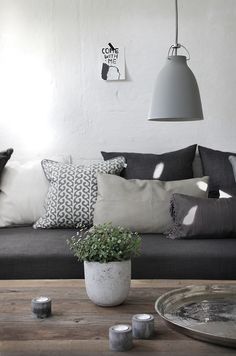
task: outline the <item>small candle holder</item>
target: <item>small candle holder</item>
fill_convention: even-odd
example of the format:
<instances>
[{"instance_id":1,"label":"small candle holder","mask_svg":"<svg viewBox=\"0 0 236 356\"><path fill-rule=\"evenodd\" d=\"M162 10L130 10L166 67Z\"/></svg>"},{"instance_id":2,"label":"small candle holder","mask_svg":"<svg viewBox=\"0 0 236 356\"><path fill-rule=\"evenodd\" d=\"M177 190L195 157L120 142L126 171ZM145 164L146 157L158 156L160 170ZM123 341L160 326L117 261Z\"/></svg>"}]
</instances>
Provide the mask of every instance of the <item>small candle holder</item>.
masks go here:
<instances>
[{"instance_id":1,"label":"small candle holder","mask_svg":"<svg viewBox=\"0 0 236 356\"><path fill-rule=\"evenodd\" d=\"M36 317L41 319L49 317L51 314L51 299L47 297L41 296L33 299L32 298L31 305L32 311L33 313Z\"/></svg>"},{"instance_id":2,"label":"small candle holder","mask_svg":"<svg viewBox=\"0 0 236 356\"><path fill-rule=\"evenodd\" d=\"M137 314L133 316L132 321L132 329L133 337L139 339L149 339L153 337L154 333L154 319L153 315L149 314Z\"/></svg>"},{"instance_id":3,"label":"small candle holder","mask_svg":"<svg viewBox=\"0 0 236 356\"><path fill-rule=\"evenodd\" d=\"M132 329L130 325L122 324L118 325L116 325L109 328L109 344L110 350L115 351L126 351L130 350L133 346Z\"/></svg>"}]
</instances>

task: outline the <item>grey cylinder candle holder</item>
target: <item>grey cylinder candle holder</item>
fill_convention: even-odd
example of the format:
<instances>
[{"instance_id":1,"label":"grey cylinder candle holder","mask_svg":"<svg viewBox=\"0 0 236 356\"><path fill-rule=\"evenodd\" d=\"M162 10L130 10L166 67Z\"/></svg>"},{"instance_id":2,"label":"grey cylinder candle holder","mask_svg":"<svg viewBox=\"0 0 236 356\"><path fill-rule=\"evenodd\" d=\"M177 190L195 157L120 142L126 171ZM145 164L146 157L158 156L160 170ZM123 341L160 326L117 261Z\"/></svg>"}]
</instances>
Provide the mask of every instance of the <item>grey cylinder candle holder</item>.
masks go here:
<instances>
[{"instance_id":1,"label":"grey cylinder candle holder","mask_svg":"<svg viewBox=\"0 0 236 356\"><path fill-rule=\"evenodd\" d=\"M149 339L153 337L154 333L154 319L153 315L147 314L137 314L133 316L132 321L132 333L134 338L139 339Z\"/></svg>"},{"instance_id":2,"label":"grey cylinder candle holder","mask_svg":"<svg viewBox=\"0 0 236 356\"><path fill-rule=\"evenodd\" d=\"M116 325L109 328L109 344L110 350L115 351L126 351L130 350L133 346L133 344L132 329L130 325L123 324L117 325Z\"/></svg>"},{"instance_id":3,"label":"grey cylinder candle holder","mask_svg":"<svg viewBox=\"0 0 236 356\"><path fill-rule=\"evenodd\" d=\"M41 319L49 317L51 314L51 298L41 296L33 299L32 298L31 304L32 312L37 318L41 318Z\"/></svg>"}]
</instances>

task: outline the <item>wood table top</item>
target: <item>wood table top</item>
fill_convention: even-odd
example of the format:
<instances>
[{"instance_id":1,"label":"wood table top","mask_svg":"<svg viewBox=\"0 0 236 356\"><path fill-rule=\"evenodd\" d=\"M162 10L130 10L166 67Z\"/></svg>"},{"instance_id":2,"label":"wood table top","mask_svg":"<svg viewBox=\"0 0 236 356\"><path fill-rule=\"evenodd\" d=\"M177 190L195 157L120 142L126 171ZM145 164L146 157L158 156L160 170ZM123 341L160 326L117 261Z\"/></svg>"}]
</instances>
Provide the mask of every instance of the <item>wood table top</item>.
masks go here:
<instances>
[{"instance_id":1,"label":"wood table top","mask_svg":"<svg viewBox=\"0 0 236 356\"><path fill-rule=\"evenodd\" d=\"M235 284L236 281L212 281L190 280L133 280L128 298L122 306L107 308L99 307L90 302L86 294L83 280L1 280L0 285L0 355L52 355L114 355L119 353L109 351L108 340L108 330L110 326L120 323L131 323L132 315L139 313L149 313L154 315L156 335L153 340L134 340L134 348L128 352L124 352L121 354L142 354L187 356L193 355L236 355L236 350L215 345L192 339L171 329L155 312L154 303L159 296L169 290L189 285L214 284ZM45 319L35 319L31 313L31 299L42 295L50 296L52 300L52 317Z\"/></svg>"}]
</instances>

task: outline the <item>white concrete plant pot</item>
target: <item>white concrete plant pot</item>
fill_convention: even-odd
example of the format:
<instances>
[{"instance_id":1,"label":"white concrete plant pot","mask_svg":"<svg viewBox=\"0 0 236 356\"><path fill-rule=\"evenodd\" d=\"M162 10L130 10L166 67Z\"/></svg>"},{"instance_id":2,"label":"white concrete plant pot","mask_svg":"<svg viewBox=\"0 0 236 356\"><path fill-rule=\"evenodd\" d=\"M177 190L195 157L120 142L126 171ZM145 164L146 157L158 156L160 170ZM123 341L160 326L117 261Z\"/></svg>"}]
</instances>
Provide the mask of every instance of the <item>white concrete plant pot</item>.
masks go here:
<instances>
[{"instance_id":1,"label":"white concrete plant pot","mask_svg":"<svg viewBox=\"0 0 236 356\"><path fill-rule=\"evenodd\" d=\"M130 286L131 278L131 260L124 260L126 261L104 263L96 262L90 262L84 261L84 267L85 279L86 291L89 298L92 302L100 306L115 306L120 304L124 302L128 295Z\"/></svg>"}]
</instances>

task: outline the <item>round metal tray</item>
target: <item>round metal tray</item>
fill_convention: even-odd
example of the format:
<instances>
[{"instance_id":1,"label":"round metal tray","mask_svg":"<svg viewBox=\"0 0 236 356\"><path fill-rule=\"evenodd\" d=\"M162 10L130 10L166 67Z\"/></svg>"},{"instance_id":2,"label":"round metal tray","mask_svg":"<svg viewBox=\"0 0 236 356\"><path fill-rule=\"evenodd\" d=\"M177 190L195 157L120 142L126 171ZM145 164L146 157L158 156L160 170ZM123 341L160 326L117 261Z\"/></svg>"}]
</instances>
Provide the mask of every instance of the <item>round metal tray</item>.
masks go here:
<instances>
[{"instance_id":1,"label":"round metal tray","mask_svg":"<svg viewBox=\"0 0 236 356\"><path fill-rule=\"evenodd\" d=\"M236 348L236 284L234 285L216 285L190 286L170 291L164 294L158 298L155 304L155 308L158 314L173 328L187 335L197 339Z\"/></svg>"}]
</instances>

